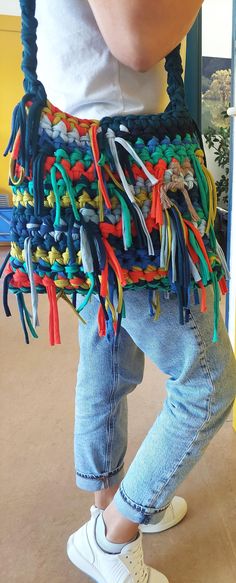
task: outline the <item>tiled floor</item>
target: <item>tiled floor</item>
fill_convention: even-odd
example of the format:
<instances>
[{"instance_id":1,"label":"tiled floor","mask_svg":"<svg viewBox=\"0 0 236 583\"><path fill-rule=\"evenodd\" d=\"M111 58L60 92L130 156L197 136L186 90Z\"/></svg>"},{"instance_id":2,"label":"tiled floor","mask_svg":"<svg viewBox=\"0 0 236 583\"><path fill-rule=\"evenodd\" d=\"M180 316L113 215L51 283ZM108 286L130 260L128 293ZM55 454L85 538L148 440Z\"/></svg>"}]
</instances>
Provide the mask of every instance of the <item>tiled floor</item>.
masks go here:
<instances>
[{"instance_id":1,"label":"tiled floor","mask_svg":"<svg viewBox=\"0 0 236 583\"><path fill-rule=\"evenodd\" d=\"M76 318L65 304L60 305L63 346L48 349L47 330L48 307L46 297L40 297L40 317L41 321L40 340L32 341L29 346L24 345L15 299L10 296L10 303L14 317L6 319L0 310L1 342L1 465L0 500L1 507L0 536L2 551L0 580L4 583L85 583L89 580L68 562L65 551L66 541L69 534L87 519L89 506L93 500L91 494L77 490L74 483L73 460L73 424L74 388L78 355ZM168 576L170 583L236 583L236 464L235 453L236 435L232 428L232 414L208 447L203 457L176 492L187 498L189 512L181 524L170 530L157 535L144 535L145 556L147 561ZM162 405L165 394L165 376L155 369L153 364L147 360L144 382L129 398L129 448L127 458L127 466L141 441Z\"/></svg>"}]
</instances>

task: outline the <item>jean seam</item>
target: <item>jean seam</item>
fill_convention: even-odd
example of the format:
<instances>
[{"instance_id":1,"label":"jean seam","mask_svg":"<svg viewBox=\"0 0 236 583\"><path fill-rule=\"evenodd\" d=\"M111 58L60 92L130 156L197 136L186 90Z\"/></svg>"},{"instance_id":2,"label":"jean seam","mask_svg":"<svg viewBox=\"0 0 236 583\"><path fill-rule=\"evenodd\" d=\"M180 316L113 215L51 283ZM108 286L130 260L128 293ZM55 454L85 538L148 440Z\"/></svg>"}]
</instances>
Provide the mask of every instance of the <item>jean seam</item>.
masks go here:
<instances>
[{"instance_id":1,"label":"jean seam","mask_svg":"<svg viewBox=\"0 0 236 583\"><path fill-rule=\"evenodd\" d=\"M207 373L210 383L212 390L212 394L210 395L209 404L209 410L210 408L210 401L213 402L213 396L215 401L215 397L216 391L215 384L212 377L210 368L207 357L206 350L206 344L204 339L202 336L200 328L197 323L191 311L191 316L193 323L193 328L192 328L196 333L196 337L197 341L199 339L201 343L201 344L198 345L201 346L200 361L202 367L205 373L206 372Z\"/></svg>"},{"instance_id":2,"label":"jean seam","mask_svg":"<svg viewBox=\"0 0 236 583\"><path fill-rule=\"evenodd\" d=\"M147 506L148 508L152 506L156 499L160 496L163 491L164 488L166 487L170 480L173 476L178 468L181 464L188 453L191 449L194 443L205 425L209 420L209 412L211 416L211 406L209 402L209 407L207 412L208 414L206 418L203 422L201 426L195 435L195 436L188 446L180 460L171 473L168 477L165 483L160 490L156 493L155 494L150 501ZM123 486L121 486L120 489L120 493L123 498L126 502L128 504L132 507L138 510L144 507L133 502L133 507L128 501L128 499L127 495L124 491ZM165 509L169 505L170 501L165 507L161 507L160 509L156 509L156 511L160 511ZM133 501L129 498L131 502Z\"/></svg>"},{"instance_id":3,"label":"jean seam","mask_svg":"<svg viewBox=\"0 0 236 583\"><path fill-rule=\"evenodd\" d=\"M102 473L103 474L87 474L76 471L76 475L80 476L79 477L93 480L100 479L108 479L113 476L120 472L124 466L124 462L121 463L118 467L111 471Z\"/></svg>"},{"instance_id":4,"label":"jean seam","mask_svg":"<svg viewBox=\"0 0 236 583\"><path fill-rule=\"evenodd\" d=\"M165 483L159 491L154 495L149 504L151 506L158 497L162 494L163 490L167 485L176 472L188 453L189 453L194 443L197 439L200 433L205 425L209 420L209 412L210 408L208 408L208 415L206 419L203 422L201 426L188 446L180 460L171 473L168 477Z\"/></svg>"},{"instance_id":5,"label":"jean seam","mask_svg":"<svg viewBox=\"0 0 236 583\"><path fill-rule=\"evenodd\" d=\"M206 423L210 420L212 413L212 403L215 396L215 387L207 360L206 355L206 347L205 342L201 335L201 332L195 320L191 312L191 314L193 324L192 328L196 334L196 338L198 342L200 349L200 363L203 371L208 377L208 381L210 385L213 390L211 394L207 399L208 405L207 412L207 416L198 430L193 439L189 445L181 459L176 466L159 492L155 494L151 500L150 507L158 497L174 475L186 456L190 451L193 445L196 441L199 435Z\"/></svg>"},{"instance_id":6,"label":"jean seam","mask_svg":"<svg viewBox=\"0 0 236 583\"><path fill-rule=\"evenodd\" d=\"M114 430L113 407L115 391L117 386L118 378L118 364L117 360L118 352L118 345L113 336L111 355L112 361L112 389L110 395L110 411L107 426L108 437L107 438L107 444L105 456L105 466L108 474L111 470L111 457L112 447L114 435Z\"/></svg>"},{"instance_id":7,"label":"jean seam","mask_svg":"<svg viewBox=\"0 0 236 583\"><path fill-rule=\"evenodd\" d=\"M147 513L147 507L141 506L143 505L138 504L131 499L126 493L122 485L120 485L119 491L121 496L126 503L133 509L134 509L143 513ZM160 512L164 510L169 506L170 502L169 501L166 505L159 509L155 509L155 512Z\"/></svg>"},{"instance_id":8,"label":"jean seam","mask_svg":"<svg viewBox=\"0 0 236 583\"><path fill-rule=\"evenodd\" d=\"M200 351L199 352L199 358L201 367L205 375L207 375L208 382L212 391L207 400L208 406L207 411L207 415L198 431L189 445L181 459L170 475L165 483L159 492L151 499L150 506L152 505L157 498L162 492L179 467L197 439L199 435L206 423L210 420L212 413L212 403L215 396L215 385L212 378L209 365L207 361L206 350L206 345L204 339L202 338L201 331L191 311L190 316L190 323L192 319L192 328L195 334L196 339L198 343Z\"/></svg>"}]
</instances>

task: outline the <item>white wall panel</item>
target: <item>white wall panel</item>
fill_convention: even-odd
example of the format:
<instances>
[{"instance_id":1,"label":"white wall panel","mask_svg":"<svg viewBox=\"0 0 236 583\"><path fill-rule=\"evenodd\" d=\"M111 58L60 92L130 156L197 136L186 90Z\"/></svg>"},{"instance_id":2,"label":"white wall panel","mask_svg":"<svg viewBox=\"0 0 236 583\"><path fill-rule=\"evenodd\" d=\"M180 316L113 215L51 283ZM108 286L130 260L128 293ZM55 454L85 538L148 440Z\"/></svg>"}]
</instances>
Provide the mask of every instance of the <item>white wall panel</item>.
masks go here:
<instances>
[{"instance_id":1,"label":"white wall panel","mask_svg":"<svg viewBox=\"0 0 236 583\"><path fill-rule=\"evenodd\" d=\"M20 15L20 11L19 2L18 0L0 0L0 15L11 15L16 16Z\"/></svg>"}]
</instances>

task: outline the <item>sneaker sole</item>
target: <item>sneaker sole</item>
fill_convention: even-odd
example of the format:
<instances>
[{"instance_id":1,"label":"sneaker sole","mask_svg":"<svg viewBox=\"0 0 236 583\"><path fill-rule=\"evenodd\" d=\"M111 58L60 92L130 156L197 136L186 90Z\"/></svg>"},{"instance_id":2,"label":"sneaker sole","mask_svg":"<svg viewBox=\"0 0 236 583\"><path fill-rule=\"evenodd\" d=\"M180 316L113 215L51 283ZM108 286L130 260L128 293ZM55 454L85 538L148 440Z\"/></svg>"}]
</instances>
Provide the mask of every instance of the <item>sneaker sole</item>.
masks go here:
<instances>
[{"instance_id":1,"label":"sneaker sole","mask_svg":"<svg viewBox=\"0 0 236 583\"><path fill-rule=\"evenodd\" d=\"M71 535L68 541L67 546L67 554L71 562L79 569L90 577L97 583L107 583L95 567L80 554L77 549L74 543L74 535Z\"/></svg>"}]
</instances>

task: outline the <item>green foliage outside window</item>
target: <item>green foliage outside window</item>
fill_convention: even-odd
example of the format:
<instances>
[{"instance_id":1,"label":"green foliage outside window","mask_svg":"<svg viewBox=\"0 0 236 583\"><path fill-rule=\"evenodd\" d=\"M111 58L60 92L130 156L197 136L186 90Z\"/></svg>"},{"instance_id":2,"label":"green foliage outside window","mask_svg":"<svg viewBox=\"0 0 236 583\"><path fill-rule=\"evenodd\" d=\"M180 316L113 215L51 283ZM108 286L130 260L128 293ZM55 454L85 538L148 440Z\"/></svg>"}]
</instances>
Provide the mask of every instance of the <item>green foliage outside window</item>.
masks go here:
<instances>
[{"instance_id":1,"label":"green foliage outside window","mask_svg":"<svg viewBox=\"0 0 236 583\"><path fill-rule=\"evenodd\" d=\"M203 89L203 130L206 141L209 148L213 148L215 161L222 170L222 174L220 180L216 181L216 186L219 199L227 206L228 201L229 181L229 160L230 138L230 125L229 118L226 111L230 104L231 76L231 69L216 70L211 76L210 79L204 78Z\"/></svg>"},{"instance_id":2,"label":"green foliage outside window","mask_svg":"<svg viewBox=\"0 0 236 583\"><path fill-rule=\"evenodd\" d=\"M209 126L205 134L206 142L209 148L213 148L214 152L214 158L218 165L223 171L223 173L220 180L216 181L216 185L218 197L226 204L228 203L229 177L229 158L230 136L230 127L228 123L227 127L218 127L217 129ZM227 116L228 117L226 112L222 112L223 117Z\"/></svg>"}]
</instances>

